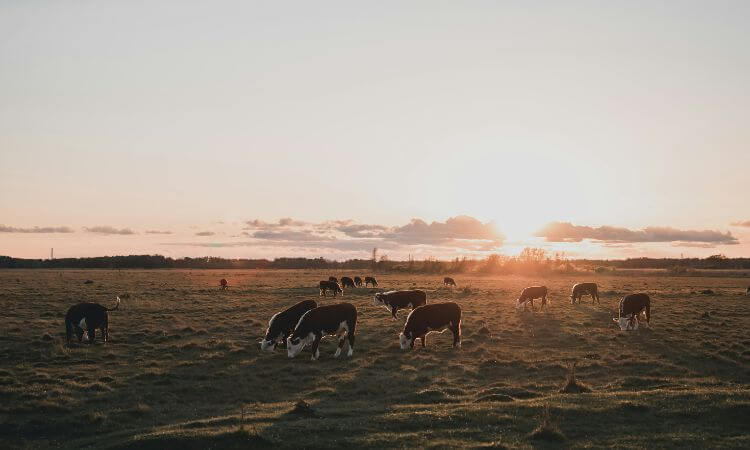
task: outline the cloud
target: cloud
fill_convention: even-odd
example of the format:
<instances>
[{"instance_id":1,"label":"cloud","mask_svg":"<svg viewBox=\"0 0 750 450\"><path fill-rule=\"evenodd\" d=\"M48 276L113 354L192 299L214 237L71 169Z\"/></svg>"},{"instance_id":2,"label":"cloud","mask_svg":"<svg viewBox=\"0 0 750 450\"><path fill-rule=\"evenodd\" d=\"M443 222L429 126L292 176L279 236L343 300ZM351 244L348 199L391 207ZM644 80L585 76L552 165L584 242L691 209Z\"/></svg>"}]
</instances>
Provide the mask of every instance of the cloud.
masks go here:
<instances>
[{"instance_id":1,"label":"cloud","mask_svg":"<svg viewBox=\"0 0 750 450\"><path fill-rule=\"evenodd\" d=\"M93 227L84 227L85 231L93 233L109 235L130 235L137 234L136 232L128 228L117 229L111 226L95 226Z\"/></svg>"},{"instance_id":2,"label":"cloud","mask_svg":"<svg viewBox=\"0 0 750 450\"><path fill-rule=\"evenodd\" d=\"M2 225L0 225L0 232L7 233L74 233L74 230L71 228L66 226L52 227L45 227L21 228L13 227Z\"/></svg>"},{"instance_id":3,"label":"cloud","mask_svg":"<svg viewBox=\"0 0 750 450\"><path fill-rule=\"evenodd\" d=\"M215 235L215 233L211 231L203 231L199 232L196 232L195 235L200 236L211 236Z\"/></svg>"},{"instance_id":4,"label":"cloud","mask_svg":"<svg viewBox=\"0 0 750 450\"><path fill-rule=\"evenodd\" d=\"M166 235L173 234L173 232L172 231L164 230L166 231L154 230L148 230L144 232L147 234L151 234Z\"/></svg>"},{"instance_id":5,"label":"cloud","mask_svg":"<svg viewBox=\"0 0 750 450\"><path fill-rule=\"evenodd\" d=\"M272 229L292 227L298 227L307 225L307 223L302 221L295 220L291 218L281 218L275 223L269 223L262 220L257 219L250 221L245 222L246 226L244 229L248 230L255 229Z\"/></svg>"},{"instance_id":6,"label":"cloud","mask_svg":"<svg viewBox=\"0 0 750 450\"><path fill-rule=\"evenodd\" d=\"M750 227L750 220L745 220L747 221L740 221L734 222L730 224L731 226L740 227Z\"/></svg>"},{"instance_id":7,"label":"cloud","mask_svg":"<svg viewBox=\"0 0 750 450\"><path fill-rule=\"evenodd\" d=\"M448 219L444 222L433 222L429 224L420 219L412 219L410 223L400 227L395 227L381 236L402 244L413 245L423 244L436 245L455 245L462 246L466 245L466 241L485 241L484 247L489 249L501 246L505 237L497 231L493 223L483 223L471 216L459 216Z\"/></svg>"},{"instance_id":8,"label":"cloud","mask_svg":"<svg viewBox=\"0 0 750 450\"><path fill-rule=\"evenodd\" d=\"M609 226L592 227L574 225L568 222L552 222L537 232L535 236L542 237L549 242L579 242L586 239L607 244L618 243L654 243L679 242L684 246L688 244L702 243L712 245L730 245L739 244L738 240L729 232L724 233L713 230L681 230L670 227L647 227L641 230L631 230L626 228Z\"/></svg>"}]
</instances>

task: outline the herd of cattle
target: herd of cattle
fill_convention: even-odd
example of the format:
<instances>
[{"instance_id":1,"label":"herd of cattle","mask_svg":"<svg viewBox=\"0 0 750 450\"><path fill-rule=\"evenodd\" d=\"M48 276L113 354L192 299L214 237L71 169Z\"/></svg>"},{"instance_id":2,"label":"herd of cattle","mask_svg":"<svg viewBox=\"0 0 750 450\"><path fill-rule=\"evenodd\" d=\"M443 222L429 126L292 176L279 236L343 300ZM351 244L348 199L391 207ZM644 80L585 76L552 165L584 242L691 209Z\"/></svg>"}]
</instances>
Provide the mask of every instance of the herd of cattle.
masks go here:
<instances>
[{"instance_id":1,"label":"herd of cattle","mask_svg":"<svg viewBox=\"0 0 750 450\"><path fill-rule=\"evenodd\" d=\"M319 357L319 343L324 336L338 336L339 342L335 357L339 356L346 346L347 356L353 355L357 322L357 308L348 302L319 306L315 300L305 300L273 315L269 321L264 339L260 343L261 350L273 350L278 346L285 347L291 359L302 351L305 346L311 345L313 361ZM461 347L461 330L462 312L460 306L454 302L432 303L427 305L427 293L422 290L395 290L374 293L373 306L384 306L396 321L398 310L411 309L399 338L401 349L413 348L416 340L420 339L422 347L426 347L426 337L428 333L449 330L453 333L453 347ZM116 306L109 309L97 303L79 303L69 308L65 319L67 343L70 343L74 332L81 343L86 335L89 343L94 343L96 330L100 329L104 342L108 340L108 312L116 310L121 302L118 296ZM618 317L613 319L623 331L634 330L639 327L639 318L643 313L647 327L650 322L650 298L645 293L629 294L620 301ZM344 289L371 285L378 288L377 279L367 276L363 280L359 277L341 277L341 284L335 276L319 282L319 295L325 297L330 290L334 297L344 293ZM546 286L532 286L524 289L516 302L516 308L525 310L529 304L534 311L533 301L540 298L543 309L548 303ZM572 303L580 303L582 296L589 295L593 302L600 303L597 284L592 282L574 284L570 297ZM447 286L456 286L455 280L446 276L442 282ZM228 284L223 278L220 283L220 289L226 289Z\"/></svg>"}]
</instances>

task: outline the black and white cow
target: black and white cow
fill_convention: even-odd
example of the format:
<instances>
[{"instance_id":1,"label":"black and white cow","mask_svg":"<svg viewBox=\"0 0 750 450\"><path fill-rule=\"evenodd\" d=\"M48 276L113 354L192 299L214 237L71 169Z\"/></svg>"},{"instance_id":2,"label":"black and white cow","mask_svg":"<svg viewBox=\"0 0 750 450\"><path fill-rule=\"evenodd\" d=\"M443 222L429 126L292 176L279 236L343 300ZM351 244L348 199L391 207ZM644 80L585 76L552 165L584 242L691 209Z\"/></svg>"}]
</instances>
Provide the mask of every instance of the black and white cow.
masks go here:
<instances>
[{"instance_id":1,"label":"black and white cow","mask_svg":"<svg viewBox=\"0 0 750 450\"><path fill-rule=\"evenodd\" d=\"M292 332L303 314L312 309L317 307L317 303L312 300L305 300L294 305L283 311L277 313L270 318L266 332L265 337L260 343L261 350L267 351L271 351L275 349L280 340L286 347L286 340Z\"/></svg>"},{"instance_id":2,"label":"black and white cow","mask_svg":"<svg viewBox=\"0 0 750 450\"><path fill-rule=\"evenodd\" d=\"M348 345L347 356L352 356L354 347L357 318L357 310L351 303L340 303L332 305L322 306L310 310L302 316L291 335L287 339L287 350L289 358L293 358L308 344L312 345L312 360L316 360L320 356L319 347L320 341L324 336L335 335L339 336L339 345L334 357L340 356L345 341Z\"/></svg>"},{"instance_id":3,"label":"black and white cow","mask_svg":"<svg viewBox=\"0 0 750 450\"><path fill-rule=\"evenodd\" d=\"M450 277L444 277L444 285L446 286L453 285L451 286L456 286L456 283L454 279Z\"/></svg>"},{"instance_id":4,"label":"black and white cow","mask_svg":"<svg viewBox=\"0 0 750 450\"><path fill-rule=\"evenodd\" d=\"M341 285L342 289L345 288L354 288L355 286L354 281L349 277L342 277L341 280Z\"/></svg>"},{"instance_id":5,"label":"black and white cow","mask_svg":"<svg viewBox=\"0 0 750 450\"><path fill-rule=\"evenodd\" d=\"M343 297L343 291L340 285L336 282L323 280L319 282L319 288L320 292L319 296L323 296L326 297L326 291L329 290L333 292L333 296L336 297L337 293L340 293Z\"/></svg>"},{"instance_id":6,"label":"black and white cow","mask_svg":"<svg viewBox=\"0 0 750 450\"><path fill-rule=\"evenodd\" d=\"M81 343L85 333L88 335L88 343L93 344L95 340L95 332L97 328L101 329L103 341L107 343L108 337L108 312L113 311L118 309L120 302L120 298L116 296L116 304L114 308L109 309L97 303L79 303L70 307L67 312L65 318L66 334L67 343L70 344L74 330Z\"/></svg>"},{"instance_id":7,"label":"black and white cow","mask_svg":"<svg viewBox=\"0 0 750 450\"><path fill-rule=\"evenodd\" d=\"M378 293L374 294L373 303L374 306L383 306L392 313L394 321L397 317L396 314L399 309L411 308L412 309L426 304L426 293L421 290L403 290L401 291L393 291Z\"/></svg>"},{"instance_id":8,"label":"black and white cow","mask_svg":"<svg viewBox=\"0 0 750 450\"><path fill-rule=\"evenodd\" d=\"M621 300L619 308L619 317L612 320L617 323L622 331L634 330L638 329L639 323L639 315L644 312L647 327L649 327L650 321L650 298L647 294L641 293L631 294L626 296Z\"/></svg>"},{"instance_id":9,"label":"black and white cow","mask_svg":"<svg viewBox=\"0 0 750 450\"><path fill-rule=\"evenodd\" d=\"M366 288L369 284L372 284L374 288L378 286L378 284L377 280L373 277L368 276L366 277L365 278L365 284Z\"/></svg>"},{"instance_id":10,"label":"black and white cow","mask_svg":"<svg viewBox=\"0 0 750 450\"><path fill-rule=\"evenodd\" d=\"M522 291L521 296L517 299L517 303L516 308L518 309L522 308L526 308L527 303L530 303L532 310L534 309L533 300L541 297L542 303L542 308L546 307L547 301L547 297L548 291L546 286L532 286L526 288Z\"/></svg>"},{"instance_id":11,"label":"black and white cow","mask_svg":"<svg viewBox=\"0 0 750 450\"><path fill-rule=\"evenodd\" d=\"M443 332L448 329L453 333L453 347L461 347L461 308L454 302L430 304L418 307L412 310L408 316L403 331L399 335L399 341L401 349L413 348L416 338L421 339L422 347L426 347L426 335L431 332Z\"/></svg>"},{"instance_id":12,"label":"black and white cow","mask_svg":"<svg viewBox=\"0 0 750 450\"><path fill-rule=\"evenodd\" d=\"M363 283L362 277L356 276L354 278L354 283L356 287L361 287Z\"/></svg>"},{"instance_id":13,"label":"black and white cow","mask_svg":"<svg viewBox=\"0 0 750 450\"><path fill-rule=\"evenodd\" d=\"M600 303L598 292L598 287L596 283L592 282L576 283L572 289L571 299L571 303L580 303L581 297L584 295L590 295L592 298L592 305L595 301Z\"/></svg>"}]
</instances>

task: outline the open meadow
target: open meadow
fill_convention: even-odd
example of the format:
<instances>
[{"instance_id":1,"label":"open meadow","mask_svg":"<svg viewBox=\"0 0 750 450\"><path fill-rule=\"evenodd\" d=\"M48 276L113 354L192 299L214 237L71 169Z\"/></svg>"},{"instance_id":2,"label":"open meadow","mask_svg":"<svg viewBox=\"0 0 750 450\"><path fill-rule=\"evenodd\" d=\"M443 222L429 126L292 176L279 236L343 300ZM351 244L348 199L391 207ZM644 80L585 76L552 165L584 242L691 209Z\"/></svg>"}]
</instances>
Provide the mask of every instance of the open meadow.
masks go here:
<instances>
[{"instance_id":1,"label":"open meadow","mask_svg":"<svg viewBox=\"0 0 750 450\"><path fill-rule=\"evenodd\" d=\"M750 297L745 295L749 278L641 276L587 274L547 278L456 276L457 288L443 288L441 275L376 274L381 287L346 290L344 298L320 298L319 305L345 301L358 307L358 323L353 357L334 359L335 338L324 338L319 361L311 361L309 347L292 360L283 349L261 354L258 343L272 314L304 299L319 300L317 282L330 276L372 275L347 271L147 270L3 270L0 276L0 448L96 447L101 448L430 447L723 447L750 448ZM427 349L400 350L397 339L409 311L399 311L399 320L371 302L374 291L407 288L425 289L429 303L454 300L463 310L463 348L452 349L450 332L429 335ZM84 300L114 307L116 294L123 299L118 310L110 313L110 341L65 346L64 317L70 305ZM643 291L652 297L652 328L622 333L612 321L623 294ZM516 312L514 302L523 287L543 283L550 289L551 306L544 312ZM593 305L589 296L573 306L569 299L572 283L595 280L600 287L601 305ZM219 279L227 278L230 288L218 290Z\"/></svg>"}]
</instances>

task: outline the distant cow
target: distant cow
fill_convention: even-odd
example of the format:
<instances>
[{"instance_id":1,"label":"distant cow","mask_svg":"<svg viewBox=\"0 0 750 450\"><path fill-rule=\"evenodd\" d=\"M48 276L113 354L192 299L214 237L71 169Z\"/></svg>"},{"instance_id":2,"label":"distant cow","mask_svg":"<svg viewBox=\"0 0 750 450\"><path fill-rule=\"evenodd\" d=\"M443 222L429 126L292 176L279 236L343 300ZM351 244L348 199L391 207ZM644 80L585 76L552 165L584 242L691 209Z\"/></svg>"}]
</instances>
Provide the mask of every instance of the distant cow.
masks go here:
<instances>
[{"instance_id":1,"label":"distant cow","mask_svg":"<svg viewBox=\"0 0 750 450\"><path fill-rule=\"evenodd\" d=\"M341 280L341 284L342 288L354 288L355 286L354 281L349 277L342 277Z\"/></svg>"},{"instance_id":2,"label":"distant cow","mask_svg":"<svg viewBox=\"0 0 750 450\"><path fill-rule=\"evenodd\" d=\"M372 284L374 288L378 286L378 282L377 281L374 277L368 277L365 277L365 285L367 288L368 284Z\"/></svg>"},{"instance_id":3,"label":"distant cow","mask_svg":"<svg viewBox=\"0 0 750 450\"><path fill-rule=\"evenodd\" d=\"M426 293L421 290L405 290L401 291L392 291L375 294L373 300L374 306L383 306L392 313L394 321L397 317L396 314L399 309L411 308L412 309L426 304Z\"/></svg>"},{"instance_id":4,"label":"distant cow","mask_svg":"<svg viewBox=\"0 0 750 450\"><path fill-rule=\"evenodd\" d=\"M572 289L571 299L571 303L580 303L581 297L584 295L590 295L592 298L592 304L595 302L600 303L598 292L598 287L596 283L592 282L586 282L580 283L574 285Z\"/></svg>"},{"instance_id":5,"label":"distant cow","mask_svg":"<svg viewBox=\"0 0 750 450\"><path fill-rule=\"evenodd\" d=\"M335 305L322 306L309 310L300 318L299 322L287 340L287 351L290 358L295 357L306 345L311 344L312 360L316 360L320 356L319 345L322 338L328 335L339 335L338 349L333 357L338 357L341 353L344 343L348 342L347 356L352 356L355 339L355 333L357 318L357 310L352 304L346 303L333 304ZM345 341L344 334L347 336Z\"/></svg>"},{"instance_id":6,"label":"distant cow","mask_svg":"<svg viewBox=\"0 0 750 450\"><path fill-rule=\"evenodd\" d=\"M532 310L534 309L533 300L541 297L542 303L542 308L546 307L547 301L547 295L548 291L546 286L532 286L526 288L522 291L521 295L517 300L517 309L523 308L525 309L527 303L530 303Z\"/></svg>"},{"instance_id":7,"label":"distant cow","mask_svg":"<svg viewBox=\"0 0 750 450\"><path fill-rule=\"evenodd\" d=\"M750 287L748 287L746 291L746 295L750 296Z\"/></svg>"},{"instance_id":8,"label":"distant cow","mask_svg":"<svg viewBox=\"0 0 750 450\"><path fill-rule=\"evenodd\" d=\"M456 286L456 284L454 279L450 277L444 277L444 285L446 286L453 285L451 286Z\"/></svg>"},{"instance_id":9,"label":"distant cow","mask_svg":"<svg viewBox=\"0 0 750 450\"><path fill-rule=\"evenodd\" d=\"M408 316L403 330L399 337L399 341L401 349L413 348L416 338L421 339L422 347L426 347L426 335L431 332L443 332L448 328L453 334L453 347L461 347L461 309L455 302L447 302L421 306L414 309Z\"/></svg>"},{"instance_id":10,"label":"distant cow","mask_svg":"<svg viewBox=\"0 0 750 450\"><path fill-rule=\"evenodd\" d=\"M329 281L320 281L319 284L320 296L326 297L326 291L329 290L333 292L333 296L336 297L337 293L340 293L343 297L343 291L341 287L337 282Z\"/></svg>"},{"instance_id":11,"label":"distant cow","mask_svg":"<svg viewBox=\"0 0 750 450\"><path fill-rule=\"evenodd\" d=\"M220 281L220 289L223 290L227 289L228 287L228 283L226 279L222 278Z\"/></svg>"},{"instance_id":12,"label":"distant cow","mask_svg":"<svg viewBox=\"0 0 750 450\"><path fill-rule=\"evenodd\" d=\"M635 330L638 328L639 324L638 316L643 312L645 316L647 328L650 323L650 298L647 294L641 293L631 294L626 296L621 300L619 308L619 317L612 320L618 324L622 331Z\"/></svg>"},{"instance_id":13,"label":"distant cow","mask_svg":"<svg viewBox=\"0 0 750 450\"><path fill-rule=\"evenodd\" d=\"M361 287L363 283L362 279L358 276L355 276L354 279L354 283L356 287Z\"/></svg>"},{"instance_id":14,"label":"distant cow","mask_svg":"<svg viewBox=\"0 0 750 450\"><path fill-rule=\"evenodd\" d=\"M329 276L329 281L333 282L338 283L338 279L337 278L333 276Z\"/></svg>"},{"instance_id":15,"label":"distant cow","mask_svg":"<svg viewBox=\"0 0 750 450\"><path fill-rule=\"evenodd\" d=\"M303 314L317 306L316 302L312 300L305 300L294 305L285 310L273 315L269 321L265 337L260 343L261 350L274 350L280 340L283 346L286 347L286 340L292 332Z\"/></svg>"},{"instance_id":16,"label":"distant cow","mask_svg":"<svg viewBox=\"0 0 750 450\"><path fill-rule=\"evenodd\" d=\"M97 328L101 329L103 341L107 343L108 337L108 312L117 310L120 303L120 298L116 297L116 304L114 308L109 309L97 303L79 303L70 307L67 312L65 319L66 333L67 344L70 344L74 330L80 343L85 333L88 335L88 343L93 344L95 340L95 332Z\"/></svg>"}]
</instances>

